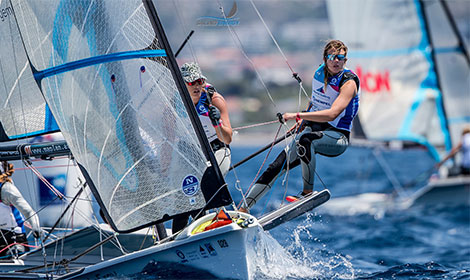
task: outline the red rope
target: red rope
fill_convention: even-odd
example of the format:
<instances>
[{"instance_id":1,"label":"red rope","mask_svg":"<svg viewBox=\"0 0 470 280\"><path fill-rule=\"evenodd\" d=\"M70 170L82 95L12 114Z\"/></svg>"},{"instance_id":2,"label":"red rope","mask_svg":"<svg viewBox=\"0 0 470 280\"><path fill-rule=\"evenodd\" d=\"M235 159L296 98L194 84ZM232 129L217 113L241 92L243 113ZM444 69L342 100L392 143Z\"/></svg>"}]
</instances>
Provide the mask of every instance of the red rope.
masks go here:
<instances>
[{"instance_id":1,"label":"red rope","mask_svg":"<svg viewBox=\"0 0 470 280\"><path fill-rule=\"evenodd\" d=\"M15 243L10 244L1 250L0 249L0 253L1 253L11 247L15 245L21 245L26 247L37 248L39 247L37 246L21 243L19 243L15 242Z\"/></svg>"},{"instance_id":2,"label":"red rope","mask_svg":"<svg viewBox=\"0 0 470 280\"><path fill-rule=\"evenodd\" d=\"M39 166L35 167L36 169L47 168L53 168L64 167L77 166L75 165L63 164L65 165L59 165L43 166ZM25 168L15 168L15 170L26 170L31 169L27 167L23 167Z\"/></svg>"}]
</instances>

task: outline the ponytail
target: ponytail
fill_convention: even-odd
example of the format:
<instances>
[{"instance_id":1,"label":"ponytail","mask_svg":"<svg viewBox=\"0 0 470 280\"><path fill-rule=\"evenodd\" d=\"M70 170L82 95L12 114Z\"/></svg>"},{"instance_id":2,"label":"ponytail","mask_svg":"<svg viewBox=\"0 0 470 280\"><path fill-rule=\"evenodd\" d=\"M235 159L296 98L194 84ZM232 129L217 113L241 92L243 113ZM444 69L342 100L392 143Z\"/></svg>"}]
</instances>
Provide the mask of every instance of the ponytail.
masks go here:
<instances>
[{"instance_id":1,"label":"ponytail","mask_svg":"<svg viewBox=\"0 0 470 280\"><path fill-rule=\"evenodd\" d=\"M12 182L11 178L10 178L14 172L14 168L13 164L6 162L8 161L3 161L1 162L3 170L3 171L0 175L0 183L2 184L6 182Z\"/></svg>"}]
</instances>

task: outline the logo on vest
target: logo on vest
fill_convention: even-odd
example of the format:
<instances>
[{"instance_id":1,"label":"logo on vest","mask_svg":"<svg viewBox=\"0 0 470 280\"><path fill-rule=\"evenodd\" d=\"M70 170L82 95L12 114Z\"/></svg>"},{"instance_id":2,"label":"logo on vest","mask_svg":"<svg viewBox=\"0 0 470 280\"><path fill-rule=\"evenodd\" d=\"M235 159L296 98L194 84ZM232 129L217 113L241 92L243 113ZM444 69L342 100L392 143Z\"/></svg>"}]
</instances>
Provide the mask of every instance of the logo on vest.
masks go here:
<instances>
[{"instance_id":1,"label":"logo on vest","mask_svg":"<svg viewBox=\"0 0 470 280\"><path fill-rule=\"evenodd\" d=\"M199 107L199 111L202 113L206 113L207 111L204 106L205 105L200 105Z\"/></svg>"}]
</instances>

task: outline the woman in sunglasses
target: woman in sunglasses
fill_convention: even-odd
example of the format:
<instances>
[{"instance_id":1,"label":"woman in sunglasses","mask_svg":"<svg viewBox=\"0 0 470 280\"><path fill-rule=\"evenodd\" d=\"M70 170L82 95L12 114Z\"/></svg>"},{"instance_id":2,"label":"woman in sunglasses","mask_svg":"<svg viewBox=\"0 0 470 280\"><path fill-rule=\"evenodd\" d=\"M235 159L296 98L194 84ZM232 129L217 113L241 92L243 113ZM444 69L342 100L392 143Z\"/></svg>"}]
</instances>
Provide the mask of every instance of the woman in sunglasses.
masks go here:
<instances>
[{"instance_id":1,"label":"woman in sunglasses","mask_svg":"<svg viewBox=\"0 0 470 280\"><path fill-rule=\"evenodd\" d=\"M202 73L197 63L193 62L181 65L181 73L186 86L200 119L206 135L212 148L222 174L225 177L229 170L231 162L231 153L229 145L232 140L232 128L230 123L228 111L225 100L222 95L217 92L214 87L206 82L206 78ZM200 212L196 210L192 212L174 219L172 226L173 233L183 229L186 225L190 214L194 217Z\"/></svg>"},{"instance_id":2,"label":"woman in sunglasses","mask_svg":"<svg viewBox=\"0 0 470 280\"><path fill-rule=\"evenodd\" d=\"M353 120L358 111L359 103L359 80L356 74L345 67L348 48L344 43L338 40L332 40L327 43L323 52L323 64L315 71L312 86L312 95L307 110L303 112L285 113L283 116L285 120L296 120L296 124L291 130L295 129L297 133L296 138L288 148L280 153L276 159L259 178L247 196L245 202L240 210L246 212L269 190L280 172L300 164L302 168L303 190L299 196L288 196L287 201L294 201L300 196L304 196L313 192L314 179L316 163L315 154L320 154L325 156L334 157L338 156L344 152L348 146L350 132Z\"/></svg>"},{"instance_id":3,"label":"woman in sunglasses","mask_svg":"<svg viewBox=\"0 0 470 280\"><path fill-rule=\"evenodd\" d=\"M198 113L205 132L213 150L221 171L224 176L226 175L230 166L231 156L229 145L232 140L232 129L229 118L226 102L222 95L215 91L214 87L206 82L206 78L202 73L197 63L193 62L189 63L185 63L181 68L182 77L185 82L189 93Z\"/></svg>"}]
</instances>

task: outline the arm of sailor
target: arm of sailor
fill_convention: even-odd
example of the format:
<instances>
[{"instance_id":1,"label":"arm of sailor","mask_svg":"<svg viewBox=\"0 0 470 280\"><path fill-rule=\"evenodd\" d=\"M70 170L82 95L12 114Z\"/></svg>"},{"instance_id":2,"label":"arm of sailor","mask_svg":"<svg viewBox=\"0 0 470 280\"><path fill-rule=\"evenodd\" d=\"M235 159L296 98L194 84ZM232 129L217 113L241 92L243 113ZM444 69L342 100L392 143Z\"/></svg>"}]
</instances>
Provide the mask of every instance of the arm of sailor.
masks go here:
<instances>
[{"instance_id":1,"label":"arm of sailor","mask_svg":"<svg viewBox=\"0 0 470 280\"><path fill-rule=\"evenodd\" d=\"M220 117L221 122L220 126L216 127L216 132L219 140L220 140L226 144L230 144L232 140L232 129L229 117L229 115L225 99L219 93L215 92L212 98L212 105L218 108L220 112L221 118Z\"/></svg>"},{"instance_id":2,"label":"arm of sailor","mask_svg":"<svg viewBox=\"0 0 470 280\"><path fill-rule=\"evenodd\" d=\"M1 191L1 196L4 203L8 205L12 205L18 209L25 218L27 222L31 224L33 232L35 237L39 237L42 231L40 227L39 218L29 204L23 197L16 187L11 183L5 183Z\"/></svg>"},{"instance_id":3,"label":"arm of sailor","mask_svg":"<svg viewBox=\"0 0 470 280\"><path fill-rule=\"evenodd\" d=\"M453 147L447 156L446 156L439 162L435 165L435 168L439 168L441 166L448 160L453 157L459 152L462 147L462 142L459 142L457 146Z\"/></svg>"},{"instance_id":4,"label":"arm of sailor","mask_svg":"<svg viewBox=\"0 0 470 280\"><path fill-rule=\"evenodd\" d=\"M282 116L287 120L296 119L297 116L305 120L320 122L327 122L335 120L346 108L352 99L357 93L357 89L356 84L354 80L349 80L341 87L339 95L333 103L331 108L323 110L312 112L286 113Z\"/></svg>"}]
</instances>

